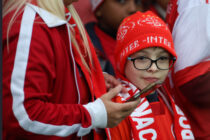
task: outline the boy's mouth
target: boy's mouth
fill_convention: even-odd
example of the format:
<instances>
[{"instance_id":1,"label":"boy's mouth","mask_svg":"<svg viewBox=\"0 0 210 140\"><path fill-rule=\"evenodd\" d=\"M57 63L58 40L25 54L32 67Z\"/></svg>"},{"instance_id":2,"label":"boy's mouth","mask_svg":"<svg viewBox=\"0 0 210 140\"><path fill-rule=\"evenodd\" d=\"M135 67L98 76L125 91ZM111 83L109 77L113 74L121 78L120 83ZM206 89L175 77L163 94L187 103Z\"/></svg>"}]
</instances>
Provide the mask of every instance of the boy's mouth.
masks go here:
<instances>
[{"instance_id":1,"label":"boy's mouth","mask_svg":"<svg viewBox=\"0 0 210 140\"><path fill-rule=\"evenodd\" d=\"M145 77L144 80L150 83L151 83L155 82L159 80L159 78L153 77Z\"/></svg>"}]
</instances>

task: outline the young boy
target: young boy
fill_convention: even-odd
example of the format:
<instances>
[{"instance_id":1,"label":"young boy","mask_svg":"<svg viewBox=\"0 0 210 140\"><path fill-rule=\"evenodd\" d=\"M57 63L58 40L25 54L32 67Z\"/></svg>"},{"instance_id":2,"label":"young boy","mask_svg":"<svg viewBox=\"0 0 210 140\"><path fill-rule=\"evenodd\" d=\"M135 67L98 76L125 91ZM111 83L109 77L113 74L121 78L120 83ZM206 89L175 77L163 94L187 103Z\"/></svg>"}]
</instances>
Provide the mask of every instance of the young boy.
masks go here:
<instances>
[{"instance_id":1,"label":"young boy","mask_svg":"<svg viewBox=\"0 0 210 140\"><path fill-rule=\"evenodd\" d=\"M110 74L114 75L114 71L113 68L115 67L114 56L114 51L116 44L116 40L115 40L118 27L124 18L134 13L139 10L144 11L148 10L150 5L151 5L152 0L91 0L92 9L95 16L97 20L97 24L96 22L91 22L87 24L86 23L86 28L89 35L94 45L103 71L104 71Z\"/></svg>"},{"instance_id":2,"label":"young boy","mask_svg":"<svg viewBox=\"0 0 210 140\"><path fill-rule=\"evenodd\" d=\"M164 81L169 71L173 66L176 59L176 54L175 52L171 34L165 23L153 13L149 11L150 12L142 13L138 12L124 19L118 30L116 52L115 56L116 64L116 74L128 90L128 94L121 94L116 98L120 98L120 102L124 102L150 84L160 81ZM139 98L141 101L140 105L136 108L132 114L124 120L116 127L107 130L110 139L123 139L127 140L131 139L138 140L148 140L152 139L171 140L176 139L180 140L185 139L194 139L188 120L167 91L163 84L161 90L157 89L145 97L144 95Z\"/></svg>"}]
</instances>

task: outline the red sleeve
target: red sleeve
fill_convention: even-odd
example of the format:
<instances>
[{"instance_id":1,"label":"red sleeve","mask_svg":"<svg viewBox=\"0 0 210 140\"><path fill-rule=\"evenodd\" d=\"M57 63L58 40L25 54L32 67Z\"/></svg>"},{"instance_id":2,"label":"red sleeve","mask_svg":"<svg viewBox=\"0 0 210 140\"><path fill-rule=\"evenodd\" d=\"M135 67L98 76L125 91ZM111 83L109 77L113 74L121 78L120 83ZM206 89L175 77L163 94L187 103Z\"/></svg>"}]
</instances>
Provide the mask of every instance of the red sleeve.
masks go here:
<instances>
[{"instance_id":1,"label":"red sleeve","mask_svg":"<svg viewBox=\"0 0 210 140\"><path fill-rule=\"evenodd\" d=\"M34 25L29 23L25 24L21 20L21 30L17 23L12 27L10 37L9 50L8 52L7 47L4 48L3 57L4 61L3 66L4 76L3 80L4 86L4 92L5 100L4 98L5 108L10 107L4 117L7 122L7 127L17 127L21 126L25 131L42 135L51 135L65 137L78 132L82 133L83 135L89 133L92 128L91 117L86 108L78 104L54 104L53 102L49 102L53 93L56 76L55 71L55 59L52 41L49 37L50 35L44 27L36 23ZM7 114L14 114L15 119L8 118ZM4 39L4 44L6 47L6 42ZM29 17L25 20L31 20Z\"/></svg>"},{"instance_id":2,"label":"red sleeve","mask_svg":"<svg viewBox=\"0 0 210 140\"><path fill-rule=\"evenodd\" d=\"M180 90L187 99L191 101L190 102L199 107L205 107L203 108L210 107L210 101L209 103L210 95L209 93L210 89L210 71L209 71L204 74L195 78L192 80L180 86Z\"/></svg>"}]
</instances>

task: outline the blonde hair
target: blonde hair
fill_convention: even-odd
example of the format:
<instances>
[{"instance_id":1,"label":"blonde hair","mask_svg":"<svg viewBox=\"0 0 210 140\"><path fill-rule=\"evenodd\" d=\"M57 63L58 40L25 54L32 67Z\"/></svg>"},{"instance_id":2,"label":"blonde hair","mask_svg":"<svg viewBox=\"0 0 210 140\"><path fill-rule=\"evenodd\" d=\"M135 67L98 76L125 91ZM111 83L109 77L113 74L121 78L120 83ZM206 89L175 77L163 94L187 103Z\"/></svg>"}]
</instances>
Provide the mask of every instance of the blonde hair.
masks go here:
<instances>
[{"instance_id":1,"label":"blonde hair","mask_svg":"<svg viewBox=\"0 0 210 140\"><path fill-rule=\"evenodd\" d=\"M91 66L92 64L92 57L88 41L85 30L83 24L78 15L72 4L68 6L68 8L71 14L75 21L80 33L83 43L85 50L85 56L83 56L80 50L79 46L73 33L72 34L72 29L74 32L74 29L72 27L71 34L71 40L78 53L80 56L82 62L88 71L90 72L90 68L84 58L85 57L87 56L91 62ZM9 37L9 33L12 25L14 23L16 16L22 12L23 8L26 4L26 3L30 3L33 1L31 0L3 0L3 18L9 13L12 11L15 11L9 22L7 32L7 43L9 46L9 40L8 42ZM36 0L38 6L44 9L60 18L64 20L66 20L65 13L65 7L63 1L64 0Z\"/></svg>"}]
</instances>

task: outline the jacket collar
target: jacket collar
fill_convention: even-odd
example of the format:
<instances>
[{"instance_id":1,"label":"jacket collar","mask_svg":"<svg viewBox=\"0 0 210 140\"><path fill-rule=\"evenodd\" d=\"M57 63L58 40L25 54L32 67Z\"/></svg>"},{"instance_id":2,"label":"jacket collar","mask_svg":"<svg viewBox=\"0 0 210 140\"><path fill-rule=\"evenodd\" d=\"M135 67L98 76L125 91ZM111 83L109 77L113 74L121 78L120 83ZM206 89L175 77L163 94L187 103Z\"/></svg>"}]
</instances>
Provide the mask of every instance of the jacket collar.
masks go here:
<instances>
[{"instance_id":1,"label":"jacket collar","mask_svg":"<svg viewBox=\"0 0 210 140\"><path fill-rule=\"evenodd\" d=\"M27 6L31 7L38 15L39 13L39 15L47 25L49 27L55 27L63 25L68 23L68 21L63 20L49 12L39 7L29 3L27 3Z\"/></svg>"}]
</instances>

